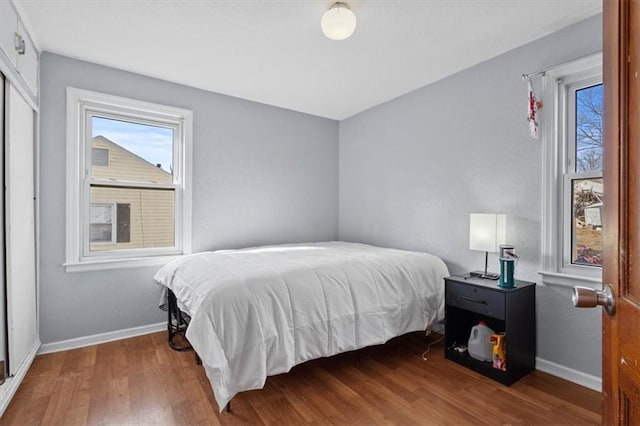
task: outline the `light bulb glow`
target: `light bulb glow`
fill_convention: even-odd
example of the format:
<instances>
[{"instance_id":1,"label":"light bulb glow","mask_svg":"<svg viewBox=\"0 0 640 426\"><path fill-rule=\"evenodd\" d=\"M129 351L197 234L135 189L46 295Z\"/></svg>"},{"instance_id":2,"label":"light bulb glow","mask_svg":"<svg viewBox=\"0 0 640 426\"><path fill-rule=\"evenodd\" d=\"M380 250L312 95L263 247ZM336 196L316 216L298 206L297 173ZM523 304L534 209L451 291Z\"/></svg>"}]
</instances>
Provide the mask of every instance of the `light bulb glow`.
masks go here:
<instances>
[{"instance_id":1,"label":"light bulb glow","mask_svg":"<svg viewBox=\"0 0 640 426\"><path fill-rule=\"evenodd\" d=\"M323 15L321 21L321 27L325 36L333 40L343 40L348 38L354 33L356 26L356 16L346 3L340 2L335 2Z\"/></svg>"}]
</instances>

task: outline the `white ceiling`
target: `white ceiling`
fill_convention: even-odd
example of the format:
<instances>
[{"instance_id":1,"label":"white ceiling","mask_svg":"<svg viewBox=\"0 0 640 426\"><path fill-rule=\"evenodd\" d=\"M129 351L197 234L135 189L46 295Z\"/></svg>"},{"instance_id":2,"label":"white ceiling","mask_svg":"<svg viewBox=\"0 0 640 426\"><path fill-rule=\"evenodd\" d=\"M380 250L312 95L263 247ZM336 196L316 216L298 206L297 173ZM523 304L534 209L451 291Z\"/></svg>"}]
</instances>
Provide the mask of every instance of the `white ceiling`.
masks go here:
<instances>
[{"instance_id":1,"label":"white ceiling","mask_svg":"<svg viewBox=\"0 0 640 426\"><path fill-rule=\"evenodd\" d=\"M355 35L344 41L333 41L324 37L320 29L320 17L332 2L322 0L254 1L173 0L15 0L40 49L221 93L333 119L342 119L430 83L598 13L602 11L602 0L356 0L349 2L358 19Z\"/></svg>"}]
</instances>

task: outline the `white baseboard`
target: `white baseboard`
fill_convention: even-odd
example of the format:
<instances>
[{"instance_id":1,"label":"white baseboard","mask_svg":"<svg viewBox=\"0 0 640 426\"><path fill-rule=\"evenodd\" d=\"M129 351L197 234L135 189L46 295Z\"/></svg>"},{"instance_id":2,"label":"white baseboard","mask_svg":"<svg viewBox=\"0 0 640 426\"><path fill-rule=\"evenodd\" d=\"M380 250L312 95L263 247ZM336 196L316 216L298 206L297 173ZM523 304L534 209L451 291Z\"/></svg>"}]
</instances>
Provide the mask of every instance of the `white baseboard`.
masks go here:
<instances>
[{"instance_id":1,"label":"white baseboard","mask_svg":"<svg viewBox=\"0 0 640 426\"><path fill-rule=\"evenodd\" d=\"M602 392L602 381L601 377L590 375L570 368L547 360L536 357L536 369L572 382L599 392Z\"/></svg>"},{"instance_id":2,"label":"white baseboard","mask_svg":"<svg viewBox=\"0 0 640 426\"><path fill-rule=\"evenodd\" d=\"M37 340L27 354L26 358L13 376L6 379L5 383L0 388L0 418L12 399L27 373L41 345L39 340Z\"/></svg>"},{"instance_id":3,"label":"white baseboard","mask_svg":"<svg viewBox=\"0 0 640 426\"><path fill-rule=\"evenodd\" d=\"M43 344L38 352L38 355L57 352L84 347L123 339L162 331L167 329L167 322L161 322L144 326L136 327L120 330L76 338L55 342Z\"/></svg>"}]
</instances>

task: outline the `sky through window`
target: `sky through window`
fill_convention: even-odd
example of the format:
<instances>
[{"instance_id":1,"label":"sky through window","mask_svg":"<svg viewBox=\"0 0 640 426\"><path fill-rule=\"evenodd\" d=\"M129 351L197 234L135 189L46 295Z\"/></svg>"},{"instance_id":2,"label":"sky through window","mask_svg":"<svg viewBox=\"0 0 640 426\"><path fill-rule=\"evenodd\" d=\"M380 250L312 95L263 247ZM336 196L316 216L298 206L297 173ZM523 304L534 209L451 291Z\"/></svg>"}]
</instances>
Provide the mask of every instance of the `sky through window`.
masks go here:
<instances>
[{"instance_id":1,"label":"sky through window","mask_svg":"<svg viewBox=\"0 0 640 426\"><path fill-rule=\"evenodd\" d=\"M94 116L92 119L92 137L101 135L154 165L161 164L161 168L167 172L172 173L173 165L173 129L99 117Z\"/></svg>"}]
</instances>

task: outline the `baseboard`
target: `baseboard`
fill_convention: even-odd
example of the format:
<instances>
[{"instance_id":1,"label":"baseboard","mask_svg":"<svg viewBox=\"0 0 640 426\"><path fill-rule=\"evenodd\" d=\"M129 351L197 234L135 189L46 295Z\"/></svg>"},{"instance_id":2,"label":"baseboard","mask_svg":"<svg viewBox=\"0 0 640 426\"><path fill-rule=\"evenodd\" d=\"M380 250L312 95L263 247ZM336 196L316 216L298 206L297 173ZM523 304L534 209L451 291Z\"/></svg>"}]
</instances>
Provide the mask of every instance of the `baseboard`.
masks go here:
<instances>
[{"instance_id":1,"label":"baseboard","mask_svg":"<svg viewBox=\"0 0 640 426\"><path fill-rule=\"evenodd\" d=\"M167 326L166 322L159 323L119 330L87 336L49 343L43 344L38 352L38 355L57 352L84 347L104 343L166 330Z\"/></svg>"},{"instance_id":2,"label":"baseboard","mask_svg":"<svg viewBox=\"0 0 640 426\"><path fill-rule=\"evenodd\" d=\"M4 384L0 388L0 418L8 406L10 402L27 373L36 355L40 346L40 341L37 340L27 354L25 360L13 376L6 379Z\"/></svg>"},{"instance_id":3,"label":"baseboard","mask_svg":"<svg viewBox=\"0 0 640 426\"><path fill-rule=\"evenodd\" d=\"M570 368L541 358L536 358L536 369L572 382L599 392L602 392L602 381L601 377L590 375Z\"/></svg>"}]
</instances>

